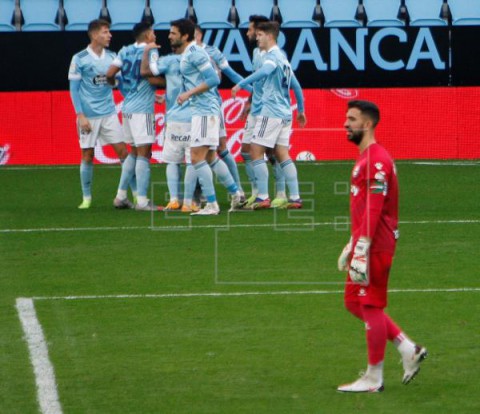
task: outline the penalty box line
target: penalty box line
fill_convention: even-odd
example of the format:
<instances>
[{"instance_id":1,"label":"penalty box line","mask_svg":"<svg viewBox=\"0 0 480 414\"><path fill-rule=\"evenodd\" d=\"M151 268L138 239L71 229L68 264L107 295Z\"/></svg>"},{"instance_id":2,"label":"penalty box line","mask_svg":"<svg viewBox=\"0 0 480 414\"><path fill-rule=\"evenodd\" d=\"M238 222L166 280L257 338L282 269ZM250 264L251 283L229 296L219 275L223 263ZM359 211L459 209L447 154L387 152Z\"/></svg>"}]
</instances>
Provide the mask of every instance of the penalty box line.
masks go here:
<instances>
[{"instance_id":1,"label":"penalty box line","mask_svg":"<svg viewBox=\"0 0 480 414\"><path fill-rule=\"evenodd\" d=\"M60 403L54 368L49 356L47 342L35 310L34 300L55 300L132 299L190 298L195 297L236 297L259 296L316 295L342 294L344 290L310 290L304 291L228 292L211 292L156 294L141 294L107 295L65 296L38 297L24 298L20 297L16 299L16 307L24 334L24 338L27 343L30 360L33 367L37 392L37 399L42 414L64 414ZM460 287L458 288L396 289L391 289L388 293L447 293L480 292L480 287Z\"/></svg>"}]
</instances>

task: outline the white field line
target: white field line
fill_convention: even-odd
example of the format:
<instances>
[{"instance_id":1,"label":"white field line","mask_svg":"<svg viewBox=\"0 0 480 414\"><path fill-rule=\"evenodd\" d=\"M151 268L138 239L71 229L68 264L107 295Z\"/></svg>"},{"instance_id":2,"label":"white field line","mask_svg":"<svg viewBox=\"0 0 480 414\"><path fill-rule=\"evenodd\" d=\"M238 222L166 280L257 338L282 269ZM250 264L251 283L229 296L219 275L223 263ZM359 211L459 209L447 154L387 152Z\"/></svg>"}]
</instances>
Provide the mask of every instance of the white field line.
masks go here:
<instances>
[{"instance_id":1,"label":"white field line","mask_svg":"<svg viewBox=\"0 0 480 414\"><path fill-rule=\"evenodd\" d=\"M252 292L228 292L182 293L131 295L133 294L113 295L58 296L44 297L22 298L16 298L16 306L25 335L29 350L31 362L33 366L37 390L37 396L42 414L63 414L59 399L53 366L50 361L46 341L35 311L33 300L94 300L117 299L149 299L207 297L235 297L260 296L320 295L333 294L342 294L344 290L312 290L310 291L282 291ZM464 288L438 288L416 289L392 289L388 293L441 293L446 292L450 293L463 292L480 292L480 287Z\"/></svg>"},{"instance_id":2,"label":"white field line","mask_svg":"<svg viewBox=\"0 0 480 414\"><path fill-rule=\"evenodd\" d=\"M13 229L0 229L0 234L5 233L33 233L38 232L42 233L51 232L74 232L97 231L107 231L150 230L159 231L166 230L205 229L222 229L245 228L264 228L287 227L297 228L303 226L311 227L332 226L338 226L339 222L316 222L312 223L306 223L284 224L275 223L241 224L217 224L204 225L198 224L182 226L122 226L116 227L112 226L98 227L70 227L35 228ZM428 224L440 225L445 224L476 224L480 223L480 219L469 219L467 220L426 220L400 221L399 224L407 225ZM341 226L349 225L349 222L342 222Z\"/></svg>"},{"instance_id":3,"label":"white field line","mask_svg":"<svg viewBox=\"0 0 480 414\"><path fill-rule=\"evenodd\" d=\"M38 401L42 414L62 414L62 409L59 400L53 365L51 364L48 353L47 345L42 328L38 320L32 298L17 298L16 302L16 306L25 336L29 351L30 357L34 372L37 389L37 395Z\"/></svg>"},{"instance_id":4,"label":"white field line","mask_svg":"<svg viewBox=\"0 0 480 414\"><path fill-rule=\"evenodd\" d=\"M211 297L232 297L255 296L280 296L303 295L316 295L339 294L343 294L344 290L304 290L302 291L261 291L239 292L202 292L180 293L152 294L128 294L106 295L89 295L67 296L36 296L25 300L93 300L116 299L151 299L174 298ZM480 287L459 287L457 288L435 288L413 289L390 289L388 293L450 293L473 292L480 292Z\"/></svg>"}]
</instances>

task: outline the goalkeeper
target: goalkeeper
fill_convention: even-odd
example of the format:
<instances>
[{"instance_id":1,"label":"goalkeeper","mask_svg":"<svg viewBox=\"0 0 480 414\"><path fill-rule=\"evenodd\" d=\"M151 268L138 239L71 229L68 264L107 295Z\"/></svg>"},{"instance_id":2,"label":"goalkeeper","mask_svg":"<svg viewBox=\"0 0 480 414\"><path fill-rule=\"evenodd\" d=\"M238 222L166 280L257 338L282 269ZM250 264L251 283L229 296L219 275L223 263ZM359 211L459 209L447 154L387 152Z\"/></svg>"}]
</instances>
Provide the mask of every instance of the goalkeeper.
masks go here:
<instances>
[{"instance_id":1,"label":"goalkeeper","mask_svg":"<svg viewBox=\"0 0 480 414\"><path fill-rule=\"evenodd\" d=\"M395 166L392 159L386 150L376 142L374 132L380 118L378 107L372 101L349 101L345 124L348 140L358 146L360 155L352 171L350 205L352 236L338 259L339 270L348 272L344 298L346 309L355 316L365 322L368 353L368 367L366 373L355 382L339 386L337 391L348 392L378 392L383 390L383 364L387 340L392 341L402 356L404 372L402 383L408 384L420 370L420 364L427 355L426 349L412 342L383 310L387 305L387 289L389 273L398 236L398 184Z\"/></svg>"}]
</instances>

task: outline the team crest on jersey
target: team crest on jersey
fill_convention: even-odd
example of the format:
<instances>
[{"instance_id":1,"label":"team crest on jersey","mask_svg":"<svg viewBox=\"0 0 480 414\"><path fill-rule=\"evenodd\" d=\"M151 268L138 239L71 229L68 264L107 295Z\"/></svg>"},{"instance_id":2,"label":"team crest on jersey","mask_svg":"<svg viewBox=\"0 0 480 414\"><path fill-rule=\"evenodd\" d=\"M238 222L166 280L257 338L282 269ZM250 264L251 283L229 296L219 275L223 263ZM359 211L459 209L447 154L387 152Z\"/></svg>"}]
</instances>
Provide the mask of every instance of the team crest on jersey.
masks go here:
<instances>
[{"instance_id":1,"label":"team crest on jersey","mask_svg":"<svg viewBox=\"0 0 480 414\"><path fill-rule=\"evenodd\" d=\"M353 195L353 196L357 196L360 190L358 189L360 188L355 185L352 185L350 190Z\"/></svg>"},{"instance_id":2,"label":"team crest on jersey","mask_svg":"<svg viewBox=\"0 0 480 414\"><path fill-rule=\"evenodd\" d=\"M375 180L370 186L370 190L371 194L381 194L386 195L388 191L388 184L383 180Z\"/></svg>"},{"instance_id":3,"label":"team crest on jersey","mask_svg":"<svg viewBox=\"0 0 480 414\"><path fill-rule=\"evenodd\" d=\"M381 170L383 167L383 163L379 162L375 163L375 166L377 170Z\"/></svg>"},{"instance_id":4,"label":"team crest on jersey","mask_svg":"<svg viewBox=\"0 0 480 414\"><path fill-rule=\"evenodd\" d=\"M360 166L357 166L353 169L352 174L353 178L356 178L358 175L360 171Z\"/></svg>"}]
</instances>

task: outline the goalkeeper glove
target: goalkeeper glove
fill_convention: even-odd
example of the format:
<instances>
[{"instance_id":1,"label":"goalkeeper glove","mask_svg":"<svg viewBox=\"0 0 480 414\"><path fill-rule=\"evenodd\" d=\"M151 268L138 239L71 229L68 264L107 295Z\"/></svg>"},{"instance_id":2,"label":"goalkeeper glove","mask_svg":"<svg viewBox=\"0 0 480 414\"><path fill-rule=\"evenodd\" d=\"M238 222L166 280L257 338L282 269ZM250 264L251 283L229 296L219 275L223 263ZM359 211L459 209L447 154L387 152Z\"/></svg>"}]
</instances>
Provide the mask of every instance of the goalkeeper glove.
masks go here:
<instances>
[{"instance_id":1,"label":"goalkeeper glove","mask_svg":"<svg viewBox=\"0 0 480 414\"><path fill-rule=\"evenodd\" d=\"M366 286L369 284L368 269L368 251L371 243L368 239L364 237L360 237L357 242L354 249L353 253L353 257L350 264L349 273L352 282Z\"/></svg>"},{"instance_id":2,"label":"goalkeeper glove","mask_svg":"<svg viewBox=\"0 0 480 414\"><path fill-rule=\"evenodd\" d=\"M349 262L352 251L352 239L351 237L349 241L342 251L338 259L338 270L340 271L344 271L348 270L348 262Z\"/></svg>"}]
</instances>

